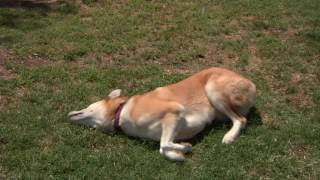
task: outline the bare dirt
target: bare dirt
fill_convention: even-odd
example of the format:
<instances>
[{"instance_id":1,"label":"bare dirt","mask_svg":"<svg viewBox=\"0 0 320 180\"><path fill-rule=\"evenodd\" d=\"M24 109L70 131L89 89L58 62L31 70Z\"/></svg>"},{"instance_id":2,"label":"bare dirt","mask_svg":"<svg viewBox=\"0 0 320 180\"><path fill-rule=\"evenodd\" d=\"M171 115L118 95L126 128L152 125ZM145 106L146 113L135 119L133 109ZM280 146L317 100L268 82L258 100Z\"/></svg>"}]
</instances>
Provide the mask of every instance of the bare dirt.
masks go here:
<instances>
[{"instance_id":1,"label":"bare dirt","mask_svg":"<svg viewBox=\"0 0 320 180\"><path fill-rule=\"evenodd\" d=\"M10 80L10 79L14 78L15 75L14 74L11 70L8 70L5 66L5 62L10 56L10 52L7 50L0 50L0 79L6 80Z\"/></svg>"},{"instance_id":2,"label":"bare dirt","mask_svg":"<svg viewBox=\"0 0 320 180\"><path fill-rule=\"evenodd\" d=\"M258 50L256 46L255 45L251 45L250 47L249 45L249 52L250 56L249 59L249 63L247 67L247 70L252 71L252 70L257 71L258 71L261 66L262 62L262 61L258 53Z\"/></svg>"},{"instance_id":3,"label":"bare dirt","mask_svg":"<svg viewBox=\"0 0 320 180\"><path fill-rule=\"evenodd\" d=\"M13 63L17 65L21 65L31 68L52 64L53 62L48 59L41 57L40 58L37 54L29 55L28 57L24 58L20 58L13 55L13 53L6 49L0 49L0 79L7 80L9 80L14 78L17 76L14 71L14 69L11 69L6 66L6 63Z\"/></svg>"},{"instance_id":4,"label":"bare dirt","mask_svg":"<svg viewBox=\"0 0 320 180\"><path fill-rule=\"evenodd\" d=\"M53 63L53 62L48 59L40 57L36 55L34 55L30 56L32 55L28 56L27 58L18 60L17 63L22 64L20 65L24 65L31 68L34 67L42 66L47 65L49 65Z\"/></svg>"}]
</instances>

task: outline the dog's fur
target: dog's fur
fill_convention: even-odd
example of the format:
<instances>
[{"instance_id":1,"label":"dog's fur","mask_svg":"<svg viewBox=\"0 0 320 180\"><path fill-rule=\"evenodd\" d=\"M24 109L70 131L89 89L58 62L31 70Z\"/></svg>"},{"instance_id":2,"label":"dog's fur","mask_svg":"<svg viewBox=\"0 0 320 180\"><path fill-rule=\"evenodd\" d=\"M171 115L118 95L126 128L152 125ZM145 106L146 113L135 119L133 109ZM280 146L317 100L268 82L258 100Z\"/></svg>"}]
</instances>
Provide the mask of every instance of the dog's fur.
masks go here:
<instances>
[{"instance_id":1,"label":"dog's fur","mask_svg":"<svg viewBox=\"0 0 320 180\"><path fill-rule=\"evenodd\" d=\"M121 112L119 122L122 131L130 136L132 136L160 141L160 153L168 159L180 161L185 159L183 154L191 151L191 144L177 143L175 141L191 138L201 131L215 119L222 119L226 117L232 120L233 124L232 128L223 136L222 143L228 144L232 143L239 134L241 129L245 127L247 121L245 117L251 107L254 105L256 93L256 87L251 81L231 71L220 68L211 68L202 71L186 79L174 84L164 87L160 87L152 91L141 95L137 95L130 97L121 96L121 90L115 90L111 92L107 98L92 104L89 107L79 111L73 111L69 113L69 118L70 122L84 124L91 127L97 128L101 128L108 131L114 131L115 113L121 104L125 103Z\"/></svg>"}]
</instances>

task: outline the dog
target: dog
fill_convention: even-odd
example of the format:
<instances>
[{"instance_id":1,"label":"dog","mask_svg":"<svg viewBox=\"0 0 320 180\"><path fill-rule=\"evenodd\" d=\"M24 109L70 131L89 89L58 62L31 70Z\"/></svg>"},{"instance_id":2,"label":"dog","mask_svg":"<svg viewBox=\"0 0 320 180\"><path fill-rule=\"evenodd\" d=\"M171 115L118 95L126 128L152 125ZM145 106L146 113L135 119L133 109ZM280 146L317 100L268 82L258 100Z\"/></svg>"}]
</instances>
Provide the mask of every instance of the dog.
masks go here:
<instances>
[{"instance_id":1,"label":"dog","mask_svg":"<svg viewBox=\"0 0 320 180\"><path fill-rule=\"evenodd\" d=\"M170 160L177 161L181 161L185 160L185 153L189 153L192 149L191 144L183 143L176 143L193 137L201 131L214 120L227 118L232 120L232 128L223 136L222 143L226 144L230 144L238 137L241 130L245 127L247 120L245 117L255 102L256 94L256 87L253 82L232 71L222 68L212 67L201 71L177 83L163 87L159 87L154 90L141 95L135 95L131 97L122 96L120 89L114 90L104 99L90 105L86 108L79 111L73 111L68 114L70 123L82 124L90 127L102 129L106 131L111 131L120 130L129 136L160 141L160 154Z\"/></svg>"}]
</instances>

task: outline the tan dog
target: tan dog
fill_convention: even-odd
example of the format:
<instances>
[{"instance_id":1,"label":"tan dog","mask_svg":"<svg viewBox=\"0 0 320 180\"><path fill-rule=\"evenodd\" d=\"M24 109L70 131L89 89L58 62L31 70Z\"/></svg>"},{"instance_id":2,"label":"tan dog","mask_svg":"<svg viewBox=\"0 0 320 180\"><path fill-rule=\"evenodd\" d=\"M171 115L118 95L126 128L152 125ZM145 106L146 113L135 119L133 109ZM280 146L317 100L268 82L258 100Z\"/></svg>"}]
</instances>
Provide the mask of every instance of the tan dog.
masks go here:
<instances>
[{"instance_id":1,"label":"tan dog","mask_svg":"<svg viewBox=\"0 0 320 180\"><path fill-rule=\"evenodd\" d=\"M142 138L146 138L160 141L160 153L168 159L180 161L184 160L184 153L191 152L191 144L177 143L175 141L191 138L201 131L215 119L222 119L226 117L230 118L233 122L233 126L224 136L222 142L226 144L232 143L239 134L241 129L245 127L247 119L244 116L248 113L249 109L254 105L256 93L256 87L251 81L231 71L220 68L211 68L202 71L186 79L174 84L164 87L160 87L152 91L141 95L137 95L130 97L121 96L121 90L113 90L106 99L99 101L80 111L73 111L68 114L69 118L72 123L77 123L96 128L101 128L108 131L112 131L116 129L120 129L128 135Z\"/></svg>"}]
</instances>

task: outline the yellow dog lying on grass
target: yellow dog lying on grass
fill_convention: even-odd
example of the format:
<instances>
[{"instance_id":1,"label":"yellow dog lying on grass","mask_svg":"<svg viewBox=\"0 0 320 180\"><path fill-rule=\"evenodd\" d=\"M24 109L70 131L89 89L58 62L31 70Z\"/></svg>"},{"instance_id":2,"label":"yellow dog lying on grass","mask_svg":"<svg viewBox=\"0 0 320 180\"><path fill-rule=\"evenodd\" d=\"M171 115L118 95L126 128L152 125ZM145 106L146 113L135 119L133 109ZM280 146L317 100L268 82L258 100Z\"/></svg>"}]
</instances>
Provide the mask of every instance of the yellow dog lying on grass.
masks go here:
<instances>
[{"instance_id":1,"label":"yellow dog lying on grass","mask_svg":"<svg viewBox=\"0 0 320 180\"><path fill-rule=\"evenodd\" d=\"M122 96L119 89L112 91L107 98L92 104L88 107L79 111L73 111L68 114L70 122L82 124L95 128L100 128L109 131L120 129L129 136L152 139L160 142L160 153L166 158L171 160L180 161L185 160L184 154L191 151L191 145L184 143L177 143L174 141L188 139L200 132L215 119L223 119L226 117L231 119L233 123L232 128L223 136L222 143L228 144L232 143L239 134L241 129L245 127L247 121L245 117L249 110L254 105L256 94L256 87L251 81L231 71L220 68L211 68L202 71L186 79L174 84L164 87L159 87L154 90L141 95L137 95L130 97Z\"/></svg>"}]
</instances>

